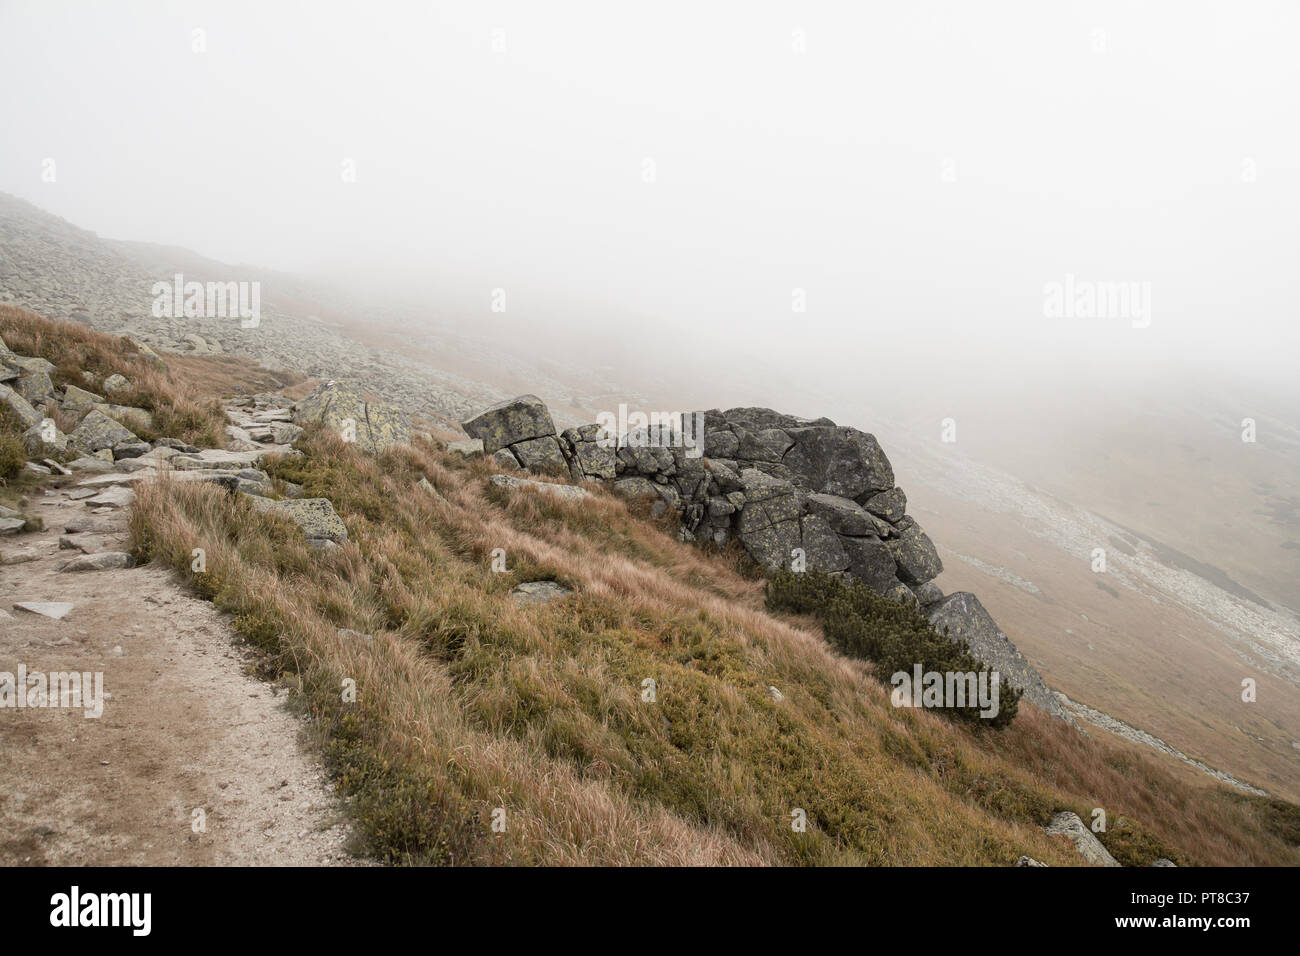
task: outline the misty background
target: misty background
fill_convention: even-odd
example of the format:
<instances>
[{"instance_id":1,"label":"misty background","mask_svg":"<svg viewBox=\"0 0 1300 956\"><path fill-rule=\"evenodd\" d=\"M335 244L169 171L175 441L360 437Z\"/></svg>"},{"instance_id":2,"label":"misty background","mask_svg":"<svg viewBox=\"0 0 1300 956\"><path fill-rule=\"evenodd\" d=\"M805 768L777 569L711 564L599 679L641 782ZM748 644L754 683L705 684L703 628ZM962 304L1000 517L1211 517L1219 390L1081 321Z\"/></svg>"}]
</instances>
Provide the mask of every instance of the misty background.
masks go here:
<instances>
[{"instance_id":1,"label":"misty background","mask_svg":"<svg viewBox=\"0 0 1300 956\"><path fill-rule=\"evenodd\" d=\"M760 402L802 413L843 415L868 428L876 414L938 430L938 416L958 419L968 440L1052 440L1061 430L1123 420L1151 404L1218 397L1231 424L1248 415L1284 416L1295 407L1297 202L1300 9L1289 3L1032 4L660 3L647 7L589 3L58 2L0 2L0 188L105 236L181 246L225 262L296 272L348 290L351 302L408 304L431 323L495 336L540 355L580 355L662 383L661 395L716 404ZM1043 289L1066 278L1150 284L1150 327L1121 318L1047 318ZM505 290L506 313L491 311L493 289ZM41 179L52 158L57 181Z\"/></svg>"},{"instance_id":2,"label":"misty background","mask_svg":"<svg viewBox=\"0 0 1300 956\"><path fill-rule=\"evenodd\" d=\"M1292 3L887 3L123 2L0 0L0 190L119 243L72 240L24 204L0 200L0 301L93 302L78 283L42 301L22 274L78 269L69 248L113 253L154 275L259 282L288 329L340 336L339 350L271 351L269 330L226 346L258 361L317 362L308 375L381 377L403 359L402 399L465 385L464 404L535 391L565 427L628 404L663 411L756 404L856 426L879 435L915 515L941 551L943 591L971 590L1053 687L1225 768L1294 796L1300 774L1300 378L1295 265L1300 248L1300 8ZM1047 291L1065 282L1129 284L1151 298L1142 315L1054 316ZM1242 674L1262 675L1259 707L1239 707ZM138 312L149 330L149 286L141 282ZM1110 555L1104 575L1091 565L1098 547ZM1242 441L1244 420L1256 422L1257 441Z\"/></svg>"}]
</instances>

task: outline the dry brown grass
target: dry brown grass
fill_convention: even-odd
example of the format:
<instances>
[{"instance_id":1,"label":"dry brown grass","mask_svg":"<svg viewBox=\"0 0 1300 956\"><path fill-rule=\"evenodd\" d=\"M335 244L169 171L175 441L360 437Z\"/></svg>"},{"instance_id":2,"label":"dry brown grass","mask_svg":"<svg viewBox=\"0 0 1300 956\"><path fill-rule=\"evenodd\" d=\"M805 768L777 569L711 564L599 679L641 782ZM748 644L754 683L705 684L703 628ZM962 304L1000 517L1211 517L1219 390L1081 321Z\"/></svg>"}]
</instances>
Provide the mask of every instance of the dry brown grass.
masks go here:
<instances>
[{"instance_id":1,"label":"dry brown grass","mask_svg":"<svg viewBox=\"0 0 1300 956\"><path fill-rule=\"evenodd\" d=\"M251 360L237 355L190 355L168 354L165 359L172 378L190 394L227 396L241 394L254 394L271 391L280 392L290 388L297 388L308 379L297 373L285 370L272 372Z\"/></svg>"},{"instance_id":2,"label":"dry brown grass","mask_svg":"<svg viewBox=\"0 0 1300 956\"><path fill-rule=\"evenodd\" d=\"M1158 855L1201 864L1289 863L1300 859L1254 804L1214 787L1191 788L1145 756L1088 738L1023 704L1020 718L1004 734L965 730L924 712L894 709L866 664L836 656L809 621L778 618L762 610L760 586L737 560L678 543L603 490L575 505L529 490L506 491L487 484L490 462L464 462L425 442L370 458L325 434L308 433L304 459L271 465L271 471L333 501L350 529L343 549L326 556L308 549L295 528L262 516L214 487L174 482L141 487L132 526L137 551L180 570L234 617L237 629L266 652L268 667L293 684L314 716L322 747L374 853L388 860L466 863L707 864L777 863L1007 865L1024 853L1055 865L1078 864L1079 856L1038 829L1056 810L1105 808L1113 825L1101 839L1125 863L1148 864ZM574 586L578 593L552 605L520 608L505 596L515 582L549 578ZM373 644L339 640L338 626L375 635ZM195 547L207 551L207 573L189 571ZM808 813L806 834L789 826L795 807ZM493 550L505 549L508 572L491 572ZM339 699L344 680L356 681L356 703ZM657 702L640 699L646 678L657 682ZM427 476L443 497L427 496L414 485ZM505 833L489 829L497 807L505 809Z\"/></svg>"},{"instance_id":3,"label":"dry brown grass","mask_svg":"<svg viewBox=\"0 0 1300 956\"><path fill-rule=\"evenodd\" d=\"M98 392L103 379L113 374L122 374L131 381L131 388L103 397L111 403L143 408L153 413L153 429L132 428L143 438L171 437L207 447L225 447L224 416L218 400L194 397L214 393L195 390L171 374L167 366L146 356L128 339L99 332L78 323L52 320L15 306L0 305L0 336L16 354L44 358L56 366L50 375L56 386L72 385ZM72 422L64 417L55 418L64 431Z\"/></svg>"}]
</instances>

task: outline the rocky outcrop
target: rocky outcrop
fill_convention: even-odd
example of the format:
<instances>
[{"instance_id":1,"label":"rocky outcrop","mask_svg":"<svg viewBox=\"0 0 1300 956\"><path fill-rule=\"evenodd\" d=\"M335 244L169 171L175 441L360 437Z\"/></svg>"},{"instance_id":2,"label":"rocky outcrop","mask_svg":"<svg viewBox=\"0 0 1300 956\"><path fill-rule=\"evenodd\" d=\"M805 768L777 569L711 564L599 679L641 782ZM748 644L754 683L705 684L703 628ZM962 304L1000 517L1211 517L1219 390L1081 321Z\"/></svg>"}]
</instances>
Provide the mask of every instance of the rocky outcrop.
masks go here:
<instances>
[{"instance_id":1,"label":"rocky outcrop","mask_svg":"<svg viewBox=\"0 0 1300 956\"><path fill-rule=\"evenodd\" d=\"M635 499L655 499L655 514L670 506L681 515L681 538L724 545L736 538L755 562L769 569L820 570L861 582L878 593L918 606L941 631L945 629L1043 710L1065 717L1060 702L973 595L965 592L946 597L933 580L944 568L934 544L907 508L907 498L883 449L872 435L825 418L804 419L763 408L748 407L693 413L671 427L634 429L617 437L596 423L566 430L557 437L550 413L539 397L527 395L495 405L463 423L465 430L502 464L549 472L564 467L575 481L611 481L614 492ZM585 495L579 487L531 482L555 493ZM504 487L530 482L506 474L490 479Z\"/></svg>"},{"instance_id":2,"label":"rocky outcrop","mask_svg":"<svg viewBox=\"0 0 1300 956\"><path fill-rule=\"evenodd\" d=\"M539 481L501 474L494 474L488 480L496 486L506 488L533 488L539 491L567 500L581 500L590 496L586 490L575 486Z\"/></svg>"},{"instance_id":3,"label":"rocky outcrop","mask_svg":"<svg viewBox=\"0 0 1300 956\"><path fill-rule=\"evenodd\" d=\"M678 429L640 428L620 437L609 435L598 423L567 429L557 437L550 413L539 398L529 394L493 406L463 423L466 433L482 441L485 454L505 452L522 467L535 471L567 470L574 479L614 480L615 490L631 497L657 496L681 514L683 538L725 544L735 537L756 562L768 568L797 567L848 575L881 592L920 603L911 588L923 586L943 570L933 543L906 510L906 495L894 485L893 467L873 435L823 419L810 420L753 407L701 412L686 416Z\"/></svg>"}]
</instances>

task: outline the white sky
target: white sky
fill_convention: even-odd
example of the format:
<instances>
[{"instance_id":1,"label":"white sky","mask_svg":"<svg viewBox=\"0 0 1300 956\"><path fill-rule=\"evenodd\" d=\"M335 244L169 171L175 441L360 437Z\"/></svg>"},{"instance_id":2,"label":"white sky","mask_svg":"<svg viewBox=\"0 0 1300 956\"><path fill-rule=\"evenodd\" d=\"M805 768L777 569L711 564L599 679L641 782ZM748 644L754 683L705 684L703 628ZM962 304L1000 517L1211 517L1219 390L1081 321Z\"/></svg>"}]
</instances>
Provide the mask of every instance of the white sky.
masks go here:
<instances>
[{"instance_id":1,"label":"white sky","mask_svg":"<svg viewBox=\"0 0 1300 956\"><path fill-rule=\"evenodd\" d=\"M969 374L1008 383L1075 372L1123 378L1167 374L1292 381L1300 343L1295 272L1300 245L1300 5L1293 2L698 3L460 2L80 2L0 0L0 187L103 235L182 245L223 260L347 277L361 289L420 293L435 309L483 322L494 286L543 330L578 327L593 334L652 336L638 319L693 332L710 350L735 341L814 375ZM1126 320L1045 318L1042 287L1066 277L1151 283L1152 327L1135 330ZM806 289L807 313L791 312L792 289ZM57 183L41 182L44 159L56 159ZM344 158L356 161L357 182L341 181ZM193 29L205 30L206 53L192 51ZM656 182L643 182L644 160L655 161Z\"/></svg>"}]
</instances>

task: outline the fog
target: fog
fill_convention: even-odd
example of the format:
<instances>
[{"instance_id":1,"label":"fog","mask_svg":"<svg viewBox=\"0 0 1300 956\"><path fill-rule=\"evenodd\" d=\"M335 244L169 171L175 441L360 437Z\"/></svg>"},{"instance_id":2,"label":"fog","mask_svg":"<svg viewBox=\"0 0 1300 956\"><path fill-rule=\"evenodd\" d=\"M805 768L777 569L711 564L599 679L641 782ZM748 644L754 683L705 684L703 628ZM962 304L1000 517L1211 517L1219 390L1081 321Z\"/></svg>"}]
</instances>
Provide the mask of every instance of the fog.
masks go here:
<instances>
[{"instance_id":1,"label":"fog","mask_svg":"<svg viewBox=\"0 0 1300 956\"><path fill-rule=\"evenodd\" d=\"M0 187L104 236L180 245L218 259L320 276L366 298L419 302L431 319L555 346L638 353L643 361L774 393L802 382L812 391L919 406L961 394L1043 407L1067 394L1138 395L1156 381L1200 395L1241 385L1290 391L1299 341L1294 273L1299 248L1300 8L1291 3L729 3L324 2L112 3L6 0L0 4ZM1134 283L1130 302L1052 315L1051 284ZM494 289L505 290L508 319L490 311Z\"/></svg>"}]
</instances>

